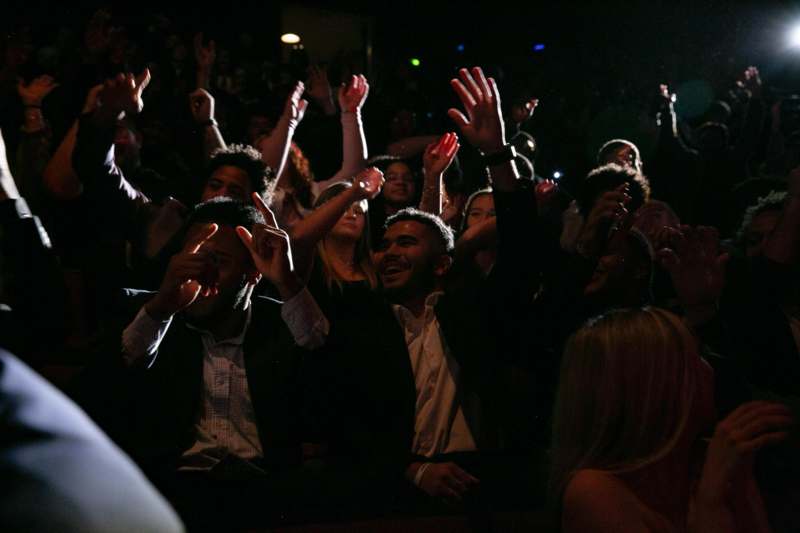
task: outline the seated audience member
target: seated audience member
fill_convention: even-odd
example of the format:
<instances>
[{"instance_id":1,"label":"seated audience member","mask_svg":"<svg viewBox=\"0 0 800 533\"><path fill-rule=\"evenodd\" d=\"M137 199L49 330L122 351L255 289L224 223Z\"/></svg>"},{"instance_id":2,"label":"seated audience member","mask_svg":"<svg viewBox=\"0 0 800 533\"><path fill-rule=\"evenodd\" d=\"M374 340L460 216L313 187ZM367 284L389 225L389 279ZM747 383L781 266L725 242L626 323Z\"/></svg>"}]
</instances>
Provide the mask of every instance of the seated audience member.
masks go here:
<instances>
[{"instance_id":1,"label":"seated audience member","mask_svg":"<svg viewBox=\"0 0 800 533\"><path fill-rule=\"evenodd\" d=\"M496 240L497 230L494 200L491 189L482 189L475 192L466 200L459 237L456 243L454 263L470 260L480 273L485 276L489 274L494 264L496 257Z\"/></svg>"},{"instance_id":2,"label":"seated audience member","mask_svg":"<svg viewBox=\"0 0 800 533\"><path fill-rule=\"evenodd\" d=\"M369 227L367 223L368 200L379 194L383 181L382 173L372 166L356 176L353 183L341 182L332 184L317 197L314 211L290 230L295 261L299 273L309 280L309 288L327 316L334 320L343 313L360 311L362 300L374 298L373 292L379 285L369 246Z\"/></svg>"},{"instance_id":3,"label":"seated audience member","mask_svg":"<svg viewBox=\"0 0 800 533\"><path fill-rule=\"evenodd\" d=\"M501 454L504 432L521 422L508 420L503 368L513 357L514 338L520 335L517 319L524 302L519 301L528 283L527 248L517 245L529 231L535 211L535 196L517 191L518 179L511 151L505 141L496 84L477 69L460 71L461 79L450 82L465 105L468 119L457 110L449 110L465 137L483 153L491 174L499 227L497 261L490 280L465 286L461 291L442 290L442 283L452 264L453 233L438 217L415 209L402 209L389 218L374 257L386 301L372 307L369 323L361 317L336 317L327 346L329 370L328 415L332 457L351 465L353 473L375 479L375 486L387 489L371 495L383 505L393 492L391 487L405 475L407 491L413 483L420 490L413 493L454 502L485 495L513 506L522 486L530 482L527 460L518 456Z\"/></svg>"},{"instance_id":4,"label":"seated audience member","mask_svg":"<svg viewBox=\"0 0 800 533\"><path fill-rule=\"evenodd\" d=\"M797 281L797 266L800 253L800 173L796 170L789 175L787 193L772 193L759 199L758 203L747 210L738 235L742 258L735 256L729 267L729 280L721 304L721 312L736 342L740 363L751 384L759 389L785 397L798 397L796 382L800 379L800 312L800 288Z\"/></svg>"},{"instance_id":5,"label":"seated audience member","mask_svg":"<svg viewBox=\"0 0 800 533\"><path fill-rule=\"evenodd\" d=\"M0 520L7 531L121 532L142 531L183 532L183 526L173 510L129 458L122 453L73 402L8 352L0 350L0 429L4 437L0 450L0 490L4 494L0 506Z\"/></svg>"},{"instance_id":6,"label":"seated audience member","mask_svg":"<svg viewBox=\"0 0 800 533\"><path fill-rule=\"evenodd\" d=\"M564 354L554 417L551 489L559 504L562 531L770 531L752 465L753 456L762 448L785 439L793 420L787 407L763 401L744 404L718 423L708 444L702 471L693 469L698 463L698 446L714 425L713 371L699 355L691 333L675 315L655 308L614 311L591 321L571 338Z\"/></svg>"},{"instance_id":7,"label":"seated audience member","mask_svg":"<svg viewBox=\"0 0 800 533\"><path fill-rule=\"evenodd\" d=\"M301 406L299 375L302 358L296 347L315 348L323 342L328 329L328 322L293 270L288 234L277 228L274 216L257 193L252 194L256 207L227 198L216 198L197 206L191 215L182 250L171 259L158 293L130 296L144 305L122 334L123 358L133 373L132 408L137 417L127 421L133 449L187 522L233 524L277 516L300 495L282 492L278 479L300 463ZM262 276L276 286L283 303L251 294Z\"/></svg>"}]
</instances>

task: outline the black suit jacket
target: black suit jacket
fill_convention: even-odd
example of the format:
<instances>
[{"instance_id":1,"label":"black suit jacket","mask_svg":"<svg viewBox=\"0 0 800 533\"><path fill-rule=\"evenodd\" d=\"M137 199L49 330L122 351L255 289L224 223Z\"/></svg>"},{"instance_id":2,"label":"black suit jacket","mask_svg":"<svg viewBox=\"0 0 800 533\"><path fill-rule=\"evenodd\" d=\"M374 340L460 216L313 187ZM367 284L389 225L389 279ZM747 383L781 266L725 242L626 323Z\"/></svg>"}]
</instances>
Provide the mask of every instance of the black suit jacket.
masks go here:
<instances>
[{"instance_id":1,"label":"black suit jacket","mask_svg":"<svg viewBox=\"0 0 800 533\"><path fill-rule=\"evenodd\" d=\"M343 316L331 317L331 333L324 349L325 370L317 377L323 400L318 403L325 414L318 417L327 423L326 431L333 455L353 462L377 475L398 476L414 458L411 454L415 423L416 388L404 334L387 300L378 298ZM534 282L532 253L535 248L535 198L529 189L513 193L494 193L498 224L498 261L489 278L446 291L435 306L435 312L448 348L460 366L460 396L475 394L481 399L480 420L468 420L480 450L502 447L512 402L508 381L519 359L528 355L520 353L524 324L521 319L533 293Z\"/></svg>"},{"instance_id":2,"label":"black suit jacket","mask_svg":"<svg viewBox=\"0 0 800 533\"><path fill-rule=\"evenodd\" d=\"M94 399L92 413L133 456L147 466L170 466L195 442L194 424L200 412L203 389L203 349L200 333L188 327L182 315L176 315L161 343L155 360L149 368L125 368L117 355L112 364L100 365L91 380ZM280 469L296 465L301 459L300 441L304 423L304 391L301 366L307 361L304 351L296 346L292 335L280 315L281 302L263 297L252 299L252 319L244 340L243 349L247 379L265 462L269 468ZM122 302L131 310L126 315L130 318L153 294L140 291L127 290ZM119 354L121 332L130 320L121 321L112 333Z\"/></svg>"}]
</instances>

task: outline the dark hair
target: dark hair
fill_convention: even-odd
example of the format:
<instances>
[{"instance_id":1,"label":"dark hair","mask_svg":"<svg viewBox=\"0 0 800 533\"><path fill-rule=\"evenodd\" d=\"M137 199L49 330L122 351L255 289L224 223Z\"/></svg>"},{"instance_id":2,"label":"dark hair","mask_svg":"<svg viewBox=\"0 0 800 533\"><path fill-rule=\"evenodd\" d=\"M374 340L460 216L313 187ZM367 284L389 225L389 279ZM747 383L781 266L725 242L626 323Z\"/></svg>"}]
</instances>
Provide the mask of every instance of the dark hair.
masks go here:
<instances>
[{"instance_id":1,"label":"dark hair","mask_svg":"<svg viewBox=\"0 0 800 533\"><path fill-rule=\"evenodd\" d=\"M193 209L186 222L186 228L194 224L214 223L232 227L243 226L249 229L255 224L265 224L264 216L250 203L227 197L216 197L196 205Z\"/></svg>"},{"instance_id":2,"label":"dark hair","mask_svg":"<svg viewBox=\"0 0 800 533\"><path fill-rule=\"evenodd\" d=\"M414 221L425 225L433 230L439 241L447 253L452 253L454 249L454 235L452 229L445 224L440 217L414 208L406 208L399 211L387 219L383 229L384 233L391 226L396 223L404 221Z\"/></svg>"},{"instance_id":3,"label":"dark hair","mask_svg":"<svg viewBox=\"0 0 800 533\"><path fill-rule=\"evenodd\" d=\"M611 163L592 170L582 184L581 191L577 199L580 212L584 217L588 216L596 201L603 193L614 189L624 183L629 183L628 193L633 200L626 206L631 213L649 200L650 192L650 186L646 177L634 169L626 166Z\"/></svg>"},{"instance_id":4,"label":"dark hair","mask_svg":"<svg viewBox=\"0 0 800 533\"><path fill-rule=\"evenodd\" d=\"M248 175L253 192L257 192L268 205L271 201L276 181L275 171L263 162L260 152L251 146L240 144L232 144L224 148L216 150L212 155L207 168L206 182L218 168L225 166L233 166L242 170Z\"/></svg>"}]
</instances>

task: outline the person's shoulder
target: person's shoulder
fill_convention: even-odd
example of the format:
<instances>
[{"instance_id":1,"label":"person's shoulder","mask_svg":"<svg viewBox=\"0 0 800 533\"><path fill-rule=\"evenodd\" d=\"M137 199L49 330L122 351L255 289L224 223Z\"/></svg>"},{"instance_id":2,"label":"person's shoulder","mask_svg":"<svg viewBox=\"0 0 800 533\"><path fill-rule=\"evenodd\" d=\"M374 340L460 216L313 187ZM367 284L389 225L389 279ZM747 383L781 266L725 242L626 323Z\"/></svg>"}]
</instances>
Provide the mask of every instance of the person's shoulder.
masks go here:
<instances>
[{"instance_id":1,"label":"person's shoulder","mask_svg":"<svg viewBox=\"0 0 800 533\"><path fill-rule=\"evenodd\" d=\"M598 532L627 531L646 531L647 527L642 519L640 511L641 505L634 493L616 476L606 471L591 469L583 469L577 471L568 483L563 496L562 529L565 533L572 531L594 531Z\"/></svg>"}]
</instances>

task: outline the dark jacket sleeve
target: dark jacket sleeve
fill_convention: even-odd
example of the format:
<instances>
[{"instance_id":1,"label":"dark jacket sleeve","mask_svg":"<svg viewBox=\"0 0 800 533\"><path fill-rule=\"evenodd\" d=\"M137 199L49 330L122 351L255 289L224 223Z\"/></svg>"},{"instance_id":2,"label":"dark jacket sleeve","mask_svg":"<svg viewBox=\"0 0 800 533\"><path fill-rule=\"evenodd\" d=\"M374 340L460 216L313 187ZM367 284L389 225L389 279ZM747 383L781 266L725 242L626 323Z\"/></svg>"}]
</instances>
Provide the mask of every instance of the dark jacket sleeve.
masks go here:
<instances>
[{"instance_id":1,"label":"dark jacket sleeve","mask_svg":"<svg viewBox=\"0 0 800 533\"><path fill-rule=\"evenodd\" d=\"M127 181L119 167L114 163L113 130L98 127L89 115L83 115L80 120L75 148L73 154L73 165L84 187L83 193L96 210L97 221L105 230L120 234L126 239L137 241L141 236L145 227L146 207L151 202L146 196Z\"/></svg>"}]
</instances>

